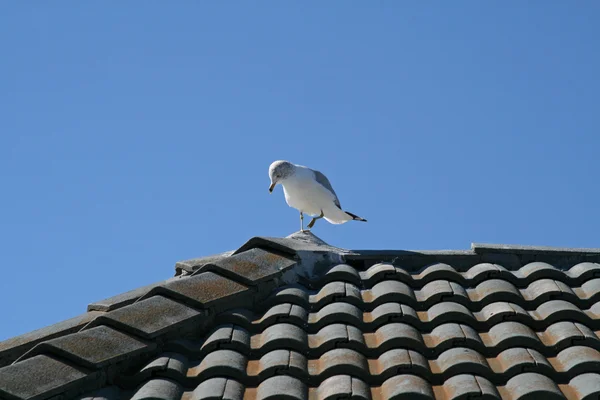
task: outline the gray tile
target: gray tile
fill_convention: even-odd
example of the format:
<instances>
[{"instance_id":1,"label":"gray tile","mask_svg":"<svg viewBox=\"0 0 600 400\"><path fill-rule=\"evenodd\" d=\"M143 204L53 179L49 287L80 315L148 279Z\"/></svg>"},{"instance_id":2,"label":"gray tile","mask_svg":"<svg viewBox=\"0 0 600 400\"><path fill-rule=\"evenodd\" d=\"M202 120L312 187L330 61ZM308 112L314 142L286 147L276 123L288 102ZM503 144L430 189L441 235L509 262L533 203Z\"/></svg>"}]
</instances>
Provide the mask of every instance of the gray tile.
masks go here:
<instances>
[{"instance_id":1,"label":"gray tile","mask_svg":"<svg viewBox=\"0 0 600 400\"><path fill-rule=\"evenodd\" d=\"M472 301L477 302L481 302L486 305L495 302L515 302L519 304L524 304L524 300L520 291L511 283L505 280L499 279L489 279L477 285L474 290L470 291L469 295Z\"/></svg>"},{"instance_id":2,"label":"gray tile","mask_svg":"<svg viewBox=\"0 0 600 400\"><path fill-rule=\"evenodd\" d=\"M273 279L280 276L285 271L296 265L296 261L286 257L258 248L254 248L216 261L203 266L197 271L213 271L247 285L255 285L262 281Z\"/></svg>"},{"instance_id":3,"label":"gray tile","mask_svg":"<svg viewBox=\"0 0 600 400\"><path fill-rule=\"evenodd\" d=\"M497 324L491 327L488 333L491 345L500 349L504 349L512 347L518 347L539 348L542 346L538 336L531 328L521 323L509 321Z\"/></svg>"},{"instance_id":4,"label":"gray tile","mask_svg":"<svg viewBox=\"0 0 600 400\"><path fill-rule=\"evenodd\" d=\"M370 291L365 292L364 298L366 302L378 305L387 302L397 302L414 306L416 303L415 293L408 285L402 282L393 280L384 280L374 285Z\"/></svg>"},{"instance_id":5,"label":"gray tile","mask_svg":"<svg viewBox=\"0 0 600 400\"><path fill-rule=\"evenodd\" d=\"M316 400L342 399L363 400L371 400L371 393L370 388L363 380L347 375L338 375L329 378L323 381L316 390Z\"/></svg>"},{"instance_id":6,"label":"gray tile","mask_svg":"<svg viewBox=\"0 0 600 400\"><path fill-rule=\"evenodd\" d=\"M275 290L274 292L265 303L268 304L275 304L285 302L294 304L302 306L306 308L310 308L310 300L309 302L310 295L307 290L301 287L285 287Z\"/></svg>"},{"instance_id":7,"label":"gray tile","mask_svg":"<svg viewBox=\"0 0 600 400\"><path fill-rule=\"evenodd\" d=\"M431 373L427 359L419 353L415 351L406 349L394 349L385 352L377 359L377 375L381 375L386 378L391 377L399 373L408 373L417 375L430 377Z\"/></svg>"},{"instance_id":8,"label":"gray tile","mask_svg":"<svg viewBox=\"0 0 600 400\"><path fill-rule=\"evenodd\" d=\"M382 326L373 333L364 333L366 343L369 348L378 353L386 351L393 348L407 348L416 349L422 351L426 350L422 335L417 329L410 325L402 323L390 323Z\"/></svg>"},{"instance_id":9,"label":"gray tile","mask_svg":"<svg viewBox=\"0 0 600 400\"><path fill-rule=\"evenodd\" d=\"M130 359L147 352L152 351L155 347L154 343L148 344L129 335L106 326L99 326L90 329L58 338L42 343L34 348L31 352L25 355L26 357L45 352L51 352L86 367L93 368L100 368L126 359Z\"/></svg>"},{"instance_id":10,"label":"gray tile","mask_svg":"<svg viewBox=\"0 0 600 400\"><path fill-rule=\"evenodd\" d=\"M471 312L464 305L452 302L443 302L434 305L427 310L427 320L433 327L448 322L453 322L464 323L468 325L472 324L475 318Z\"/></svg>"},{"instance_id":11,"label":"gray tile","mask_svg":"<svg viewBox=\"0 0 600 400\"><path fill-rule=\"evenodd\" d=\"M600 398L600 374L596 373L587 373L579 375L574 378L569 382L569 386L573 392L573 397L579 400L595 400Z\"/></svg>"},{"instance_id":12,"label":"gray tile","mask_svg":"<svg viewBox=\"0 0 600 400\"><path fill-rule=\"evenodd\" d=\"M365 271L361 273L361 278L371 286L378 282L386 279L391 278L396 275L396 268L390 263L378 263L370 267Z\"/></svg>"},{"instance_id":13,"label":"gray tile","mask_svg":"<svg viewBox=\"0 0 600 400\"><path fill-rule=\"evenodd\" d=\"M283 399L306 400L308 399L308 392L307 385L298 379L288 376L275 376L264 381L257 387L256 400L270 400Z\"/></svg>"},{"instance_id":14,"label":"gray tile","mask_svg":"<svg viewBox=\"0 0 600 400\"><path fill-rule=\"evenodd\" d=\"M161 378L156 378L147 382L137 389L135 393L131 398L131 400L173 400L180 399L183 391L180 384L172 380Z\"/></svg>"},{"instance_id":15,"label":"gray tile","mask_svg":"<svg viewBox=\"0 0 600 400\"><path fill-rule=\"evenodd\" d=\"M572 346L563 350L557 355L556 360L558 362L559 366L557 370L566 372L567 370L573 374L577 374L600 371L600 352L597 350L589 347L581 346Z\"/></svg>"},{"instance_id":16,"label":"gray tile","mask_svg":"<svg viewBox=\"0 0 600 400\"><path fill-rule=\"evenodd\" d=\"M345 264L340 264L333 266L330 270L326 272L320 280L321 285L329 282L336 281L340 281L349 282L357 285L361 284L360 275L356 268Z\"/></svg>"},{"instance_id":17,"label":"gray tile","mask_svg":"<svg viewBox=\"0 0 600 400\"><path fill-rule=\"evenodd\" d=\"M89 312L78 316L56 324L40 329L0 342L0 367L8 365L14 361L37 344L43 341L79 331L85 325L104 313L98 312Z\"/></svg>"},{"instance_id":18,"label":"gray tile","mask_svg":"<svg viewBox=\"0 0 600 400\"><path fill-rule=\"evenodd\" d=\"M446 381L443 386L448 400L453 400L477 398L483 400L498 400L501 398L494 385L493 385L486 379L478 376L467 374L463 374L454 376Z\"/></svg>"},{"instance_id":19,"label":"gray tile","mask_svg":"<svg viewBox=\"0 0 600 400\"><path fill-rule=\"evenodd\" d=\"M468 371L475 374L483 376L487 376L491 375L491 371L486 359L476 351L471 349L458 347L446 351L441 354L436 361L436 364L440 371L445 376L451 376L463 372Z\"/></svg>"},{"instance_id":20,"label":"gray tile","mask_svg":"<svg viewBox=\"0 0 600 400\"><path fill-rule=\"evenodd\" d=\"M582 282L595 277L600 277L600 264L596 263L587 262L583 262L573 266L567 271L567 275Z\"/></svg>"},{"instance_id":21,"label":"gray tile","mask_svg":"<svg viewBox=\"0 0 600 400\"><path fill-rule=\"evenodd\" d=\"M148 376L160 372L176 379L179 379L186 376L188 367L188 360L186 356L176 353L163 353L145 366L139 373L148 373Z\"/></svg>"},{"instance_id":22,"label":"gray tile","mask_svg":"<svg viewBox=\"0 0 600 400\"><path fill-rule=\"evenodd\" d=\"M478 312L478 320L488 327L487 329L492 326L506 320L517 320L530 322L532 319L531 315L520 306L509 302L495 302L484 306L479 314Z\"/></svg>"},{"instance_id":23,"label":"gray tile","mask_svg":"<svg viewBox=\"0 0 600 400\"><path fill-rule=\"evenodd\" d=\"M226 376L238 380L245 380L246 374L246 368L248 361L244 355L232 350L217 350L207 354L202 360L198 367L194 368L192 374L201 377L202 380L219 376Z\"/></svg>"},{"instance_id":24,"label":"gray tile","mask_svg":"<svg viewBox=\"0 0 600 400\"><path fill-rule=\"evenodd\" d=\"M591 299L592 301L596 301L600 295L600 278L595 278L597 279L591 279L587 281L581 285L581 289L584 291L586 300L587 299Z\"/></svg>"},{"instance_id":25,"label":"gray tile","mask_svg":"<svg viewBox=\"0 0 600 400\"><path fill-rule=\"evenodd\" d=\"M256 346L253 339L252 347L255 348L260 349L262 353L280 348L286 348L296 350L301 352L305 351L307 347L308 337L306 331L303 329L294 325L282 323L267 327L257 338Z\"/></svg>"},{"instance_id":26,"label":"gray tile","mask_svg":"<svg viewBox=\"0 0 600 400\"><path fill-rule=\"evenodd\" d=\"M266 313L258 320L256 322L263 330L269 326L278 323L291 323L299 326L303 326L307 324L308 314L306 310L302 307L288 303L284 303L282 304L276 305L268 309Z\"/></svg>"},{"instance_id":27,"label":"gray tile","mask_svg":"<svg viewBox=\"0 0 600 400\"><path fill-rule=\"evenodd\" d=\"M401 374L385 380L381 388L381 399L398 400L434 400L435 398L431 385L424 379L414 375L406 374Z\"/></svg>"},{"instance_id":28,"label":"gray tile","mask_svg":"<svg viewBox=\"0 0 600 400\"><path fill-rule=\"evenodd\" d=\"M38 355L33 357L0 369L0 398L11 398L33 400L37 400L46 399L63 392L78 387L82 387L86 384L98 379L98 375L91 375L86 371L66 364L45 355Z\"/></svg>"},{"instance_id":29,"label":"gray tile","mask_svg":"<svg viewBox=\"0 0 600 400\"><path fill-rule=\"evenodd\" d=\"M515 272L515 276L526 278L529 282L536 280L544 278L555 278L560 279L564 276L564 272L547 263L543 262L532 262L525 265Z\"/></svg>"},{"instance_id":30,"label":"gray tile","mask_svg":"<svg viewBox=\"0 0 600 400\"><path fill-rule=\"evenodd\" d=\"M150 292L149 296L156 294L164 293L168 296L198 308L211 308L217 311L243 306L251 306L253 301L254 291L249 290L247 286L234 281L212 272L205 272L190 276L186 276L179 279L173 280L162 286L157 287Z\"/></svg>"},{"instance_id":31,"label":"gray tile","mask_svg":"<svg viewBox=\"0 0 600 400\"><path fill-rule=\"evenodd\" d=\"M365 322L375 329L380 326L387 323L403 321L410 322L411 315L405 316L402 305L396 302L388 302L380 305L374 308L372 312L366 313L364 318ZM415 312L413 323L420 324Z\"/></svg>"},{"instance_id":32,"label":"gray tile","mask_svg":"<svg viewBox=\"0 0 600 400\"><path fill-rule=\"evenodd\" d=\"M537 304L554 299L576 300L579 300L570 289L567 289L559 285L558 281L551 279L538 279L530 284L524 291L525 299L531 302L536 301Z\"/></svg>"},{"instance_id":33,"label":"gray tile","mask_svg":"<svg viewBox=\"0 0 600 400\"><path fill-rule=\"evenodd\" d=\"M509 380L504 388L510 399L534 399L557 400L565 400L564 396L555 383L549 377L535 373L523 373L514 377Z\"/></svg>"},{"instance_id":34,"label":"gray tile","mask_svg":"<svg viewBox=\"0 0 600 400\"><path fill-rule=\"evenodd\" d=\"M417 300L422 308L425 308L441 301L450 301L464 303L468 303L468 297L466 292L463 287L453 282L445 280L437 280L426 284L421 290L416 292Z\"/></svg>"},{"instance_id":35,"label":"gray tile","mask_svg":"<svg viewBox=\"0 0 600 400\"><path fill-rule=\"evenodd\" d=\"M578 307L571 303L563 300L552 300L544 303L539 306L534 313L535 318L539 321L544 321L546 325L562 320L583 321L587 321L586 315Z\"/></svg>"},{"instance_id":36,"label":"gray tile","mask_svg":"<svg viewBox=\"0 0 600 400\"><path fill-rule=\"evenodd\" d=\"M358 307L344 302L335 302L324 307L316 313L310 314L308 320L309 324L313 324L318 328L331 323L344 323L359 327L363 326L363 313Z\"/></svg>"},{"instance_id":37,"label":"gray tile","mask_svg":"<svg viewBox=\"0 0 600 400\"><path fill-rule=\"evenodd\" d=\"M190 396L189 400L242 400L244 393L244 386L240 383L232 379L219 377L206 380L196 387Z\"/></svg>"},{"instance_id":38,"label":"gray tile","mask_svg":"<svg viewBox=\"0 0 600 400\"><path fill-rule=\"evenodd\" d=\"M308 366L306 357L297 352L284 349L280 349L269 352L264 355L257 361L252 363L252 367L249 365L249 369L252 368L251 374L252 375L259 375L262 380L278 374L282 374L308 377Z\"/></svg>"},{"instance_id":39,"label":"gray tile","mask_svg":"<svg viewBox=\"0 0 600 400\"><path fill-rule=\"evenodd\" d=\"M535 350L521 347L515 347L503 351L493 360L497 365L495 371L498 374L502 374L506 376L514 376L521 372L528 370L537 372L549 376L554 376L555 372L553 368L544 356Z\"/></svg>"},{"instance_id":40,"label":"gray tile","mask_svg":"<svg viewBox=\"0 0 600 400\"><path fill-rule=\"evenodd\" d=\"M357 349L365 349L366 347L362 332L357 328L343 324L332 324L324 327L315 334L309 336L309 346L313 355L322 354L331 349L341 346Z\"/></svg>"},{"instance_id":41,"label":"gray tile","mask_svg":"<svg viewBox=\"0 0 600 400\"><path fill-rule=\"evenodd\" d=\"M567 321L562 321L550 325L544 332L541 332L541 339L546 347L549 347L562 349L571 345L575 342L582 344L583 340L590 339L594 341L598 341L598 339L590 329L584 325Z\"/></svg>"},{"instance_id":42,"label":"gray tile","mask_svg":"<svg viewBox=\"0 0 600 400\"><path fill-rule=\"evenodd\" d=\"M204 317L202 313L185 305L162 296L156 295L133 304L110 312L100 318L98 323L109 321L114 321L121 329L125 329L135 334L145 338L153 338L169 331L174 331L186 324L193 326L199 325L199 321Z\"/></svg>"},{"instance_id":43,"label":"gray tile","mask_svg":"<svg viewBox=\"0 0 600 400\"><path fill-rule=\"evenodd\" d=\"M425 268L419 273L415 276L415 280L418 280L420 285L422 286L427 283L437 280L443 280L460 282L464 282L464 278L451 266L447 264L443 263L436 263Z\"/></svg>"},{"instance_id":44,"label":"gray tile","mask_svg":"<svg viewBox=\"0 0 600 400\"><path fill-rule=\"evenodd\" d=\"M251 340L249 332L239 326L229 325L223 325L215 328L209 333L201 347L201 350L203 354L213 351L219 348L223 348L232 349L242 353L243 354L248 354L250 350L250 342Z\"/></svg>"},{"instance_id":45,"label":"gray tile","mask_svg":"<svg viewBox=\"0 0 600 400\"><path fill-rule=\"evenodd\" d=\"M447 323L435 327L428 336L428 342L436 348L436 352L451 348L452 347L459 347L480 348L482 345L480 338L476 331L470 327L465 325L453 323Z\"/></svg>"},{"instance_id":46,"label":"gray tile","mask_svg":"<svg viewBox=\"0 0 600 400\"><path fill-rule=\"evenodd\" d=\"M345 297L346 295L346 291L345 282L338 281L334 281L326 284L321 288L319 289L318 293L309 297L309 300L312 306L316 308L319 308L332 302Z\"/></svg>"},{"instance_id":47,"label":"gray tile","mask_svg":"<svg viewBox=\"0 0 600 400\"><path fill-rule=\"evenodd\" d=\"M309 369L309 374L316 377L322 376L343 375L348 374L354 376L367 378L369 375L369 365L365 356L359 352L349 349L340 348L330 350L321 355L319 359L310 361L308 365Z\"/></svg>"},{"instance_id":48,"label":"gray tile","mask_svg":"<svg viewBox=\"0 0 600 400\"><path fill-rule=\"evenodd\" d=\"M115 386L110 386L91 392L89 392L80 397L76 398L79 400L121 400L122 396L121 390Z\"/></svg>"},{"instance_id":49,"label":"gray tile","mask_svg":"<svg viewBox=\"0 0 600 400\"><path fill-rule=\"evenodd\" d=\"M186 273L190 274L197 270L205 265L217 262L223 258L231 256L233 254L233 250L228 252L226 252L214 255L192 259L177 262L175 266L176 276Z\"/></svg>"},{"instance_id":50,"label":"gray tile","mask_svg":"<svg viewBox=\"0 0 600 400\"><path fill-rule=\"evenodd\" d=\"M155 287L165 283L165 281L161 281L156 283L141 287L103 300L92 303L88 305L88 311L102 311L107 312L133 303L146 294Z\"/></svg>"},{"instance_id":51,"label":"gray tile","mask_svg":"<svg viewBox=\"0 0 600 400\"><path fill-rule=\"evenodd\" d=\"M506 280L512 278L514 279L514 275L509 272L503 267L499 265L490 263L480 263L468 269L468 270L464 275L465 278L471 281L471 285L475 285L485 280L490 279L502 279Z\"/></svg>"}]
</instances>

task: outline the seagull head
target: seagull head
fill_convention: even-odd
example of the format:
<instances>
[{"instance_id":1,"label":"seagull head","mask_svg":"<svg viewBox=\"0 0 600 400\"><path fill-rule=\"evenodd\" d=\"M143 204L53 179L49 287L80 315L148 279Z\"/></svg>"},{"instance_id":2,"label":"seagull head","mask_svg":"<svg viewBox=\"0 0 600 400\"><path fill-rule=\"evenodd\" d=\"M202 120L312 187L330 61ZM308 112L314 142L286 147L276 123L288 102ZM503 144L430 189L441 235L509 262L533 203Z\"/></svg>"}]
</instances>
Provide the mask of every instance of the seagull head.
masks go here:
<instances>
[{"instance_id":1,"label":"seagull head","mask_svg":"<svg viewBox=\"0 0 600 400\"><path fill-rule=\"evenodd\" d=\"M282 183L294 173L295 168L294 164L287 161L279 160L272 163L269 168L269 176L271 183L269 189L270 194L278 183Z\"/></svg>"}]
</instances>

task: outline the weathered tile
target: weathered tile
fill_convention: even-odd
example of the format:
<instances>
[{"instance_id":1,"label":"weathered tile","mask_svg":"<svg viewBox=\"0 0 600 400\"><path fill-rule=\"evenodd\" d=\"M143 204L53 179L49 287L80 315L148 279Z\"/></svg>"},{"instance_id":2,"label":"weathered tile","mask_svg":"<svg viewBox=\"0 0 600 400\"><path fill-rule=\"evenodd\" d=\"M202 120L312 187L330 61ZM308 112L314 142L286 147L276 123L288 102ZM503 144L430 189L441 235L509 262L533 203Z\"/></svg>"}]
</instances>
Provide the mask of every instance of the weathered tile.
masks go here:
<instances>
[{"instance_id":1,"label":"weathered tile","mask_svg":"<svg viewBox=\"0 0 600 400\"><path fill-rule=\"evenodd\" d=\"M308 341L308 336L305 330L292 324L280 323L269 327L260 334L253 337L251 345L253 349L259 350L263 353L280 348L286 348L295 350L302 352L306 350Z\"/></svg>"},{"instance_id":2,"label":"weathered tile","mask_svg":"<svg viewBox=\"0 0 600 400\"><path fill-rule=\"evenodd\" d=\"M269 280L279 277L282 273L295 265L296 261L284 256L258 248L254 248L237 254L214 261L199 268L195 274L199 272L213 271L236 280L247 285L255 285L262 281Z\"/></svg>"},{"instance_id":3,"label":"weathered tile","mask_svg":"<svg viewBox=\"0 0 600 400\"><path fill-rule=\"evenodd\" d=\"M336 302L326 306L317 312L309 315L308 323L315 325L316 329L325 325L333 323L344 323L359 327L363 325L363 313L358 307L344 302Z\"/></svg>"},{"instance_id":4,"label":"weathered tile","mask_svg":"<svg viewBox=\"0 0 600 400\"><path fill-rule=\"evenodd\" d=\"M189 400L213 400L217 399L222 400L242 400L244 395L244 387L241 383L229 378L218 377L216 378L208 379L204 381L194 389L189 398Z\"/></svg>"},{"instance_id":5,"label":"weathered tile","mask_svg":"<svg viewBox=\"0 0 600 400\"><path fill-rule=\"evenodd\" d=\"M188 376L198 376L203 380L220 376L226 376L240 381L245 380L246 374L246 367L248 363L247 357L240 353L233 350L216 350L205 355L200 364L189 371Z\"/></svg>"},{"instance_id":6,"label":"weathered tile","mask_svg":"<svg viewBox=\"0 0 600 400\"><path fill-rule=\"evenodd\" d=\"M359 352L349 349L335 349L325 352L320 358L308 361L308 370L310 375L317 377L323 375L328 376L344 374L360 377L367 377L369 374L369 366L366 358Z\"/></svg>"},{"instance_id":7,"label":"weathered tile","mask_svg":"<svg viewBox=\"0 0 600 400\"><path fill-rule=\"evenodd\" d=\"M385 381L379 390L381 399L399 400L410 399L427 399L434 400L435 398L431 385L424 379L414 375L406 374L402 374L390 378Z\"/></svg>"},{"instance_id":8,"label":"weathered tile","mask_svg":"<svg viewBox=\"0 0 600 400\"><path fill-rule=\"evenodd\" d=\"M449 400L475 398L483 400L487 400L500 399L500 396L493 384L492 384L486 379L477 375L465 374L461 374L452 377L445 381L442 388L445 398Z\"/></svg>"},{"instance_id":9,"label":"weathered tile","mask_svg":"<svg viewBox=\"0 0 600 400\"><path fill-rule=\"evenodd\" d=\"M98 379L97 375L91 374L89 371L71 366L46 355L38 355L19 362L12 365L0 368L0 397L34 400L46 399L82 384L87 381L93 381Z\"/></svg>"},{"instance_id":10,"label":"weathered tile","mask_svg":"<svg viewBox=\"0 0 600 400\"><path fill-rule=\"evenodd\" d=\"M8 339L0 342L0 367L6 366L13 362L40 342L62 336L79 331L84 326L99 316L103 314L102 312L92 311L50 326Z\"/></svg>"},{"instance_id":11,"label":"weathered tile","mask_svg":"<svg viewBox=\"0 0 600 400\"><path fill-rule=\"evenodd\" d=\"M600 398L600 373L586 373L574 377L563 391L569 393L573 399L580 400L594 400Z\"/></svg>"},{"instance_id":12,"label":"weathered tile","mask_svg":"<svg viewBox=\"0 0 600 400\"><path fill-rule=\"evenodd\" d=\"M106 326L98 326L76 333L67 335L41 343L32 350L26 357L37 354L50 352L89 368L100 368L150 352L157 346L153 343L147 343L129 335Z\"/></svg>"},{"instance_id":13,"label":"weathered tile","mask_svg":"<svg viewBox=\"0 0 600 400\"><path fill-rule=\"evenodd\" d=\"M317 400L343 399L362 400L371 400L371 392L369 386L362 380L349 375L336 375L324 380L309 398Z\"/></svg>"},{"instance_id":14,"label":"weathered tile","mask_svg":"<svg viewBox=\"0 0 600 400\"><path fill-rule=\"evenodd\" d=\"M204 317L203 313L185 305L162 296L156 295L128 306L123 307L108 313L97 320L103 322L112 321L121 329L126 330L142 337L150 339L170 331L174 331L186 324L193 326L199 325L199 321Z\"/></svg>"},{"instance_id":15,"label":"weathered tile","mask_svg":"<svg viewBox=\"0 0 600 400\"><path fill-rule=\"evenodd\" d=\"M210 308L216 311L221 311L238 307L252 305L253 299L255 292L242 284L212 272L203 272L192 276L186 276L176 280L173 280L162 286L157 287L150 292L149 296L162 293L197 308Z\"/></svg>"},{"instance_id":16,"label":"weathered tile","mask_svg":"<svg viewBox=\"0 0 600 400\"><path fill-rule=\"evenodd\" d=\"M88 311L102 311L107 312L133 303L145 295L152 289L165 283L165 281L161 281L156 283L137 288L124 293L113 296L103 300L92 303L88 305Z\"/></svg>"},{"instance_id":17,"label":"weathered tile","mask_svg":"<svg viewBox=\"0 0 600 400\"><path fill-rule=\"evenodd\" d=\"M180 399L182 392L182 386L177 382L172 380L160 378L150 380L137 389L131 399L132 400L176 400Z\"/></svg>"},{"instance_id":18,"label":"weathered tile","mask_svg":"<svg viewBox=\"0 0 600 400\"><path fill-rule=\"evenodd\" d=\"M527 399L564 400L564 396L555 383L549 377L535 373L522 373L510 379L505 386L501 388L500 393L503 399L504 398L512 400Z\"/></svg>"},{"instance_id":19,"label":"weathered tile","mask_svg":"<svg viewBox=\"0 0 600 400\"><path fill-rule=\"evenodd\" d=\"M307 385L298 379L288 376L277 376L264 380L266 381L261 382L257 389L256 396L256 400L274 400L280 398L282 393L286 393L286 398L297 400L306 400L308 397L308 389Z\"/></svg>"}]
</instances>

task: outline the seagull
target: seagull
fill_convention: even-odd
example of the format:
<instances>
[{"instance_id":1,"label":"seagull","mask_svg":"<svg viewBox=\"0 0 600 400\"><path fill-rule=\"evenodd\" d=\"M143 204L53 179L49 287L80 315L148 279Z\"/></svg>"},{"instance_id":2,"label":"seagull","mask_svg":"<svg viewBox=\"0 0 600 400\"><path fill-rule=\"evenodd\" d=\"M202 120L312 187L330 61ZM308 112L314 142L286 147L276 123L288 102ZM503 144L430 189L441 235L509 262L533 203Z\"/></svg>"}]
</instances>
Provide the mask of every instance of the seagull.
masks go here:
<instances>
[{"instance_id":1,"label":"seagull","mask_svg":"<svg viewBox=\"0 0 600 400\"><path fill-rule=\"evenodd\" d=\"M269 168L270 186L268 192L272 193L277 184L282 184L286 201L288 205L300 211L301 232L304 232L304 213L314 217L307 226L308 230L312 228L317 220L323 218L333 224L342 224L350 220L363 221L367 220L341 209L340 202L327 177L322 173L304 166L294 164L287 161L280 160L272 163Z\"/></svg>"}]
</instances>

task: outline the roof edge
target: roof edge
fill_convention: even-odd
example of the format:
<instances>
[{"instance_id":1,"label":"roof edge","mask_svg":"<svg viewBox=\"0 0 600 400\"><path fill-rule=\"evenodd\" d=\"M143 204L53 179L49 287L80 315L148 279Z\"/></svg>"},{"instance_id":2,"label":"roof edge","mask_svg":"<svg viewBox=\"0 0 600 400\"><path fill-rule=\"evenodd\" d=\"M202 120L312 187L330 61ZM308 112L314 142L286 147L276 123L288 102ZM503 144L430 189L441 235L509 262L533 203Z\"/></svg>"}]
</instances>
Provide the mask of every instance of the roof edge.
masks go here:
<instances>
[{"instance_id":1,"label":"roof edge","mask_svg":"<svg viewBox=\"0 0 600 400\"><path fill-rule=\"evenodd\" d=\"M471 249L475 254L494 253L530 254L547 254L551 255L568 254L572 255L583 254L600 255L600 248L575 248L563 247L541 246L520 245L500 244L476 243L471 243Z\"/></svg>"}]
</instances>

